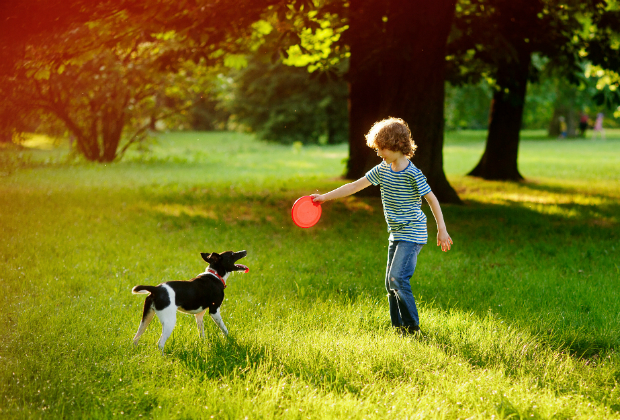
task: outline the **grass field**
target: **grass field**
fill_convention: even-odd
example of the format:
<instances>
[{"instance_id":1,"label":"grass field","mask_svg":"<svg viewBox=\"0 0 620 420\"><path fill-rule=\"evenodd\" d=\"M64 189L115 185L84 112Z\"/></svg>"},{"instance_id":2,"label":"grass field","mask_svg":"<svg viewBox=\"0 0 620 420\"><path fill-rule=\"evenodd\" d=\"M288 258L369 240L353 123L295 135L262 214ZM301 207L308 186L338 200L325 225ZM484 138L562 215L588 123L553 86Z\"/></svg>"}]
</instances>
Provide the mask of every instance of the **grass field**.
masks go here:
<instances>
[{"instance_id":1,"label":"grass field","mask_svg":"<svg viewBox=\"0 0 620 420\"><path fill-rule=\"evenodd\" d=\"M463 176L480 158L484 144L482 132L448 133L444 152L446 173L466 205L442 207L455 246L447 255L430 243L423 250L412 282L426 338L404 338L392 331L382 282L387 246L387 233L379 199L354 197L324 204L322 220L313 229L297 229L290 220L290 207L297 197L341 185L346 146L288 147L260 143L248 136L231 133L176 133L161 135L148 153L132 152L123 162L106 165L64 163L66 148L60 147L0 151L0 304L0 418L153 418L157 419L330 418L451 419L455 418L620 419L620 197L620 131L607 130L607 140L547 140L538 132L524 132L519 161L525 183L487 182ZM206 341L200 341L193 317L181 314L162 358L156 344L162 328L155 319L136 348L130 343L139 323L144 297L130 294L133 285L191 278L206 268L198 252L247 249L250 272L231 277L221 313L231 335L225 339L213 322L205 323ZM429 238L435 235L434 223L429 223Z\"/></svg>"}]
</instances>

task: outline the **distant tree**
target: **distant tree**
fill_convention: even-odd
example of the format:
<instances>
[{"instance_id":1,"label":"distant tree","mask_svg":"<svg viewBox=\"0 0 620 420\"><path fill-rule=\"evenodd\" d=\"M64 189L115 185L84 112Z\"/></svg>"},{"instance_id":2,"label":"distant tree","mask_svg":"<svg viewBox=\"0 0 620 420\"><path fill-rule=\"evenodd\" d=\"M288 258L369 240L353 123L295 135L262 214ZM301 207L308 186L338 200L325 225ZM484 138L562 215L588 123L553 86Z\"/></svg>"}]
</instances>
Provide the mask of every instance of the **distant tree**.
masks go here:
<instances>
[{"instance_id":1,"label":"distant tree","mask_svg":"<svg viewBox=\"0 0 620 420\"><path fill-rule=\"evenodd\" d=\"M15 106L11 100L19 85L8 81L19 69L20 64L27 55L27 46L37 44L41 45L55 35L68 29L77 22L84 23L99 13L105 14L105 1L100 2L100 8L96 10L92 7L86 7L85 3L39 0L4 1L0 9L0 98L0 141L7 142L11 141L15 134L27 129L31 126L30 122L37 111L33 109L21 109Z\"/></svg>"},{"instance_id":2,"label":"distant tree","mask_svg":"<svg viewBox=\"0 0 620 420\"><path fill-rule=\"evenodd\" d=\"M160 71L158 61L168 48L174 48L174 41L163 37L148 38L139 36L129 42L112 42L101 47L88 46L85 54L75 55L69 60L53 60L57 50L32 46L28 47L27 58L13 75L4 78L4 82L13 86L13 94L8 98L14 111L29 112L36 110L51 113L64 123L76 140L77 149L87 160L99 162L111 162L119 157L151 127L151 122L189 106L187 92L196 93L206 84L203 68L186 63L179 63L176 73ZM115 22L99 21L59 35L58 43L79 46L87 42L94 44L101 33L112 29Z\"/></svg>"},{"instance_id":3,"label":"distant tree","mask_svg":"<svg viewBox=\"0 0 620 420\"><path fill-rule=\"evenodd\" d=\"M518 148L528 81L537 79L538 68L532 64L532 54L536 53L547 58L569 78L581 71L579 51L584 46L580 36L583 26L581 16L596 13L604 2L603 0L590 0L586 1L532 0L517 2L509 0L462 0L459 5L449 48L450 69L449 78L458 83L475 81L483 74L495 81L493 97L491 104L489 130L484 154L470 174L488 179L522 180L517 166Z\"/></svg>"},{"instance_id":4,"label":"distant tree","mask_svg":"<svg viewBox=\"0 0 620 420\"><path fill-rule=\"evenodd\" d=\"M549 137L556 137L560 135L560 125L559 118L563 116L567 125L567 137L576 137L578 134L578 129L581 112L585 112L596 105L593 97L597 94L596 83L592 78L588 78L583 76L579 84L573 83L569 83L565 78L559 77L552 79L549 87L554 95L554 99L551 103L553 107L553 112L547 125Z\"/></svg>"},{"instance_id":5,"label":"distant tree","mask_svg":"<svg viewBox=\"0 0 620 420\"><path fill-rule=\"evenodd\" d=\"M271 6L274 13L289 6L283 1L240 1L234 9L228 4L159 0L144 5L125 0L93 2L86 0L19 0L3 11L4 28L0 32L0 93L9 94L5 98L11 105L0 110L3 114L0 118L5 134L15 130L15 116L35 110L51 112L63 121L76 138L79 151L90 161L108 162L117 158L151 126L154 120L192 104L191 100L204 93L205 70L222 64L227 53L234 53L245 48L246 38L252 34L252 25Z\"/></svg>"},{"instance_id":6,"label":"distant tree","mask_svg":"<svg viewBox=\"0 0 620 420\"><path fill-rule=\"evenodd\" d=\"M549 136L555 136L559 134L558 116L563 115L567 119L569 136L576 135L575 130L579 116L577 111L586 109L611 111L620 106L620 77L618 73L620 65L620 6L616 1L596 2L596 8L591 8L589 13L582 17L583 30L580 35L581 55L585 64L585 73L577 79L557 80L556 85L557 97L553 116L549 125ZM591 120L595 115L590 115Z\"/></svg>"}]
</instances>

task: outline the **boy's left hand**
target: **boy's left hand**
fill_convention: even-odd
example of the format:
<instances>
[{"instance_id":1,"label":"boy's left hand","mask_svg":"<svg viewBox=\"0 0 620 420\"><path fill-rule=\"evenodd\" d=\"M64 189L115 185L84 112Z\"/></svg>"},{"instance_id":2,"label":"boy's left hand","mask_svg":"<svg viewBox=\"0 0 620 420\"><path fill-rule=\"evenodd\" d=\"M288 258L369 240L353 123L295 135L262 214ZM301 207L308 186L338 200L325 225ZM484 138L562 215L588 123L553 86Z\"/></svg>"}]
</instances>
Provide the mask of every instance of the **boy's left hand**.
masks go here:
<instances>
[{"instance_id":1,"label":"boy's left hand","mask_svg":"<svg viewBox=\"0 0 620 420\"><path fill-rule=\"evenodd\" d=\"M452 246L453 242L446 229L439 229L437 235L437 246L441 247L442 251L446 252L451 249L451 244Z\"/></svg>"}]
</instances>

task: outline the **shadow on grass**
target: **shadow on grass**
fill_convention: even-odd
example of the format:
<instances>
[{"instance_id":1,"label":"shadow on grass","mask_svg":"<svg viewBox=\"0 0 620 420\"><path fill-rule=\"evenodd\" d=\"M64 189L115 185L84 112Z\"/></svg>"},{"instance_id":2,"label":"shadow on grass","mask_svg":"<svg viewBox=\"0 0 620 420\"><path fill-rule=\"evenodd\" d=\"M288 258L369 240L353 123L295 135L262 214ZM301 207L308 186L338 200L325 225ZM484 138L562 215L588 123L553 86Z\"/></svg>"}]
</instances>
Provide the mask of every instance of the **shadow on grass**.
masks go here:
<instances>
[{"instance_id":1,"label":"shadow on grass","mask_svg":"<svg viewBox=\"0 0 620 420\"><path fill-rule=\"evenodd\" d=\"M484 182L474 196L470 191L467 206L444 206L444 214L456 246L448 255L440 253L432 242L435 233L430 212L425 207L429 220L429 245L423 250L414 279L416 294L432 300L439 309L457 308L483 317L491 311L505 320L529 331L557 349L564 349L579 358L598 358L600 354L620 347L620 301L615 292L618 266L613 263L614 250L620 235L616 219L620 213L620 205L613 194L588 194L566 188L529 183L491 185ZM299 191L285 190L272 192L226 191L193 188L187 190L149 195L145 212L160 222L163 229L170 233L189 229L197 236L210 236L214 242L230 242L229 237L241 238L243 248L249 248L264 277L279 279L273 292L286 293L304 299L317 294L331 294L337 299L354 299L361 293L370 293L380 298L384 293L381 281L384 272L386 236L380 200L356 197L326 205L321 222L314 229L300 230L290 222L290 206L299 195Z\"/></svg>"},{"instance_id":2,"label":"shadow on grass","mask_svg":"<svg viewBox=\"0 0 620 420\"><path fill-rule=\"evenodd\" d=\"M546 388L554 390L575 390L580 388L581 377L571 364L563 365L567 355L542 349L536 340L515 328L503 339L515 341L506 346L502 343L491 343L494 348L487 348L468 335L467 322L479 323L492 328L494 323L479 319L470 319L456 327L444 328L426 338L391 337L383 330L360 330L351 341L346 340L354 336L343 337L338 352L347 352L349 346L355 346L361 336L371 347L370 351L387 338L389 355L375 357L369 370L362 374L354 368L341 365L343 361L327 348L308 346L311 357L297 357L289 353L289 349L279 348L273 344L262 343L252 337L248 340L231 337L212 339L206 347L197 346L183 349L173 349L170 354L192 372L193 377L211 380L251 380L257 385L273 386L273 378L288 382L292 378L299 379L325 392L350 393L361 397L366 383L384 380L397 386L399 382L416 383L423 389L426 383L423 375L419 376L419 369L450 369L445 363L468 364L484 373L486 369L498 369L515 380L529 378L535 388ZM429 347L445 355L434 361L426 360L423 368L411 360L412 352L417 354L416 345ZM598 388L579 390L594 401L616 410L617 406ZM501 413L515 412L516 408L500 397L495 408ZM620 379L620 371L615 371L615 377L605 376L602 386L607 387ZM411 351L397 351L398 356L392 354L395 344L402 349L409 347ZM294 338L286 334L282 339L289 340ZM540 358L540 352L546 353Z\"/></svg>"},{"instance_id":3,"label":"shadow on grass","mask_svg":"<svg viewBox=\"0 0 620 420\"><path fill-rule=\"evenodd\" d=\"M620 348L620 301L613 291L617 283L619 267L613 258L620 234L618 222L620 206L615 193L584 193L573 189L532 183L502 183L507 191L498 190L498 185L491 184L491 191L473 195L464 208L449 206L443 211L450 223L452 237L467 239L467 243L458 252L464 254L462 264L454 264L449 281L440 281L441 285L424 289L423 294L431 297L443 309L454 307L482 315L491 309L509 322L525 327L555 347L565 349L578 358L598 358L600 353Z\"/></svg>"},{"instance_id":4,"label":"shadow on grass","mask_svg":"<svg viewBox=\"0 0 620 420\"><path fill-rule=\"evenodd\" d=\"M210 341L207 347L202 349L198 347L172 350L171 356L177 359L189 369L195 372L195 376L210 380L217 379L231 379L238 378L243 380L247 377L256 377L256 371L261 369L262 377L266 382L273 378L280 378L285 381L292 376L311 383L315 386L329 391L359 393L361 387L354 385L341 371L340 367L327 358L319 354L315 356L321 360L314 360L311 364L297 361L292 363L286 362L287 358L277 354L277 350L267 345L260 345L253 341L247 342L236 339L233 334L226 338L218 337ZM403 373L394 374L395 380Z\"/></svg>"}]
</instances>

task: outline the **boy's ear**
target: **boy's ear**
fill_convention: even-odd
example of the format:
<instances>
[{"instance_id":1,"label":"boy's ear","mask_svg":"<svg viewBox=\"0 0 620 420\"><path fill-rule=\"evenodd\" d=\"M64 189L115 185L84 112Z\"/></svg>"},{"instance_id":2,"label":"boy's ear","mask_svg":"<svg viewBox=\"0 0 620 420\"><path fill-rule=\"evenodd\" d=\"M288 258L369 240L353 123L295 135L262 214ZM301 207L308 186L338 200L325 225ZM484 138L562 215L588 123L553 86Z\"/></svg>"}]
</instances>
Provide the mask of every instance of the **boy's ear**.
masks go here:
<instances>
[{"instance_id":1,"label":"boy's ear","mask_svg":"<svg viewBox=\"0 0 620 420\"><path fill-rule=\"evenodd\" d=\"M220 260L220 255L216 253L210 253L212 254L206 253L201 253L203 260L210 264L213 264Z\"/></svg>"}]
</instances>

